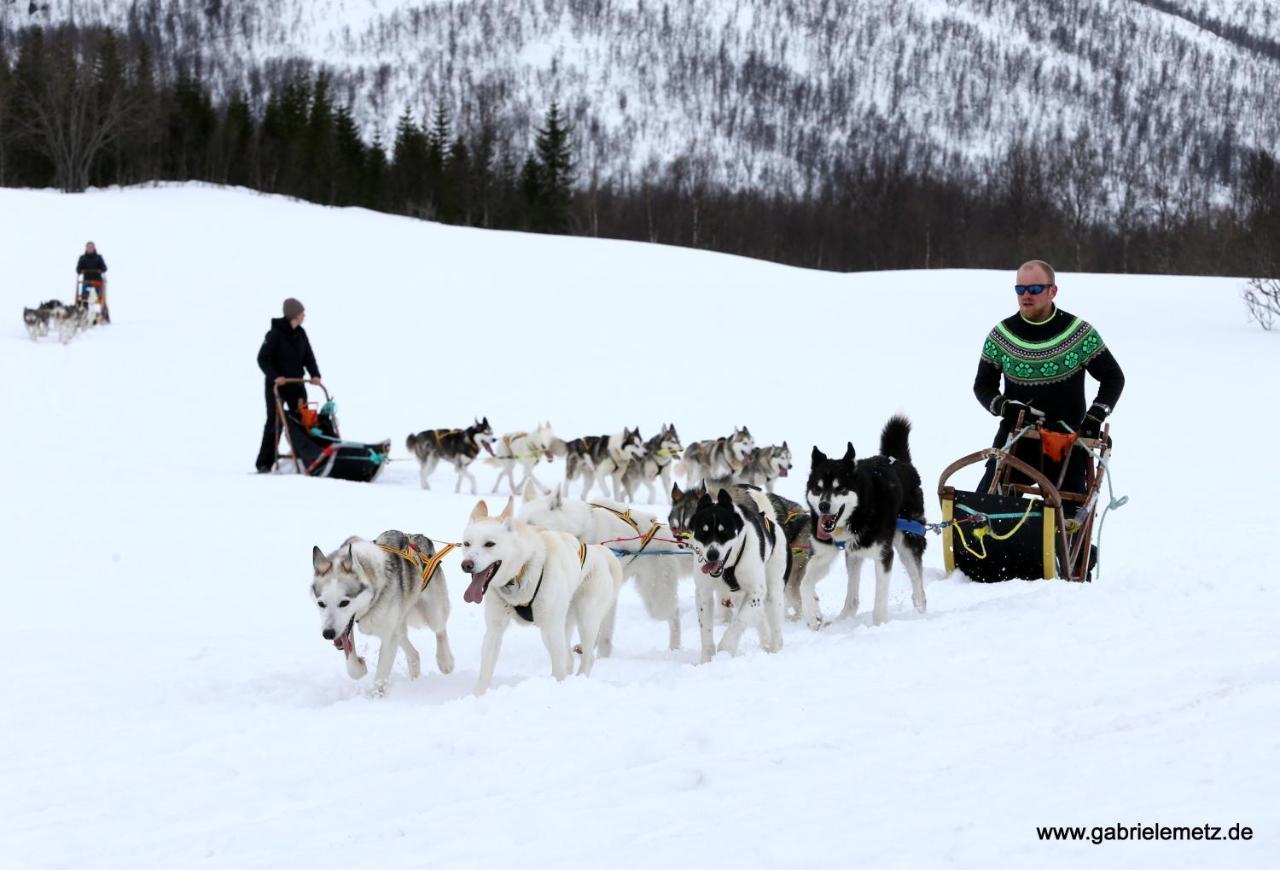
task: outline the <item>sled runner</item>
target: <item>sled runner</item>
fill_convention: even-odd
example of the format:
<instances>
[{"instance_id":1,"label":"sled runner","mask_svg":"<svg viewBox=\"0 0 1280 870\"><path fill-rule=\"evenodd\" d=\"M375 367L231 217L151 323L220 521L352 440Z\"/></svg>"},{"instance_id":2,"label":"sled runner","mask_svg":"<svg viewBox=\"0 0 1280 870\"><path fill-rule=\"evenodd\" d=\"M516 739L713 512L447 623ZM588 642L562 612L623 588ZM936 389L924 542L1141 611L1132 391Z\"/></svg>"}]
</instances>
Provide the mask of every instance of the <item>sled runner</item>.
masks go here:
<instances>
[{"instance_id":1,"label":"sled runner","mask_svg":"<svg viewBox=\"0 0 1280 870\"><path fill-rule=\"evenodd\" d=\"M278 470L281 461L292 461L296 472L310 476L365 482L374 480L386 464L390 449L390 440L377 443L343 441L339 432L335 404L325 386L320 386L325 398L323 403L299 400L297 408L285 408L277 386L273 386L276 411L277 437L283 428L291 453L277 455L273 470ZM307 383L306 379L287 379L286 383Z\"/></svg>"},{"instance_id":2,"label":"sled runner","mask_svg":"<svg viewBox=\"0 0 1280 870\"><path fill-rule=\"evenodd\" d=\"M1100 491L1107 473L1112 444L1107 425L1098 440L1023 426L1020 419L1013 437L1005 448L988 448L960 458L944 469L937 485L944 523L943 544L944 565L948 574L958 568L977 582L996 582L1011 579L1059 578L1076 581L1090 580L1096 550L1092 543ZM1085 470L1084 492L1069 492L1061 489L1069 464L1064 460L1056 480L1052 480L1040 469L1014 455L1015 449L1026 440L1039 442L1039 456L1066 459L1075 451L1081 452ZM987 493L958 490L948 482L957 471L994 458L996 469ZM1111 506L1119 506L1124 500L1112 501Z\"/></svg>"}]
</instances>

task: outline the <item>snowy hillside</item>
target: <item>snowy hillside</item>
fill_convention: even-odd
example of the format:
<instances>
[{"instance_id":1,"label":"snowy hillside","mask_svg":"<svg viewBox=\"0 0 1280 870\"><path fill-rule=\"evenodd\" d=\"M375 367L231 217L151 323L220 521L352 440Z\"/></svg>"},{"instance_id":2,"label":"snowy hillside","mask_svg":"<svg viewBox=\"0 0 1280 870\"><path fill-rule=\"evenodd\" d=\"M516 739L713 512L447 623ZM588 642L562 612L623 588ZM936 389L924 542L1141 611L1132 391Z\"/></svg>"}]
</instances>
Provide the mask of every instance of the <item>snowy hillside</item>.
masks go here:
<instances>
[{"instance_id":1,"label":"snowy hillside","mask_svg":"<svg viewBox=\"0 0 1280 870\"><path fill-rule=\"evenodd\" d=\"M1231 182L1236 148L1274 146L1280 131L1274 96L1280 83L1280 17L1272 0L1068 0L1031 4L1015 0L694 0L690 2L513 0L272 0L248 4L185 0L128 3L115 0L49 0L30 12L27 2L0 5L0 24L10 29L32 24L105 23L150 40L166 63L259 98L291 70L325 68L335 73L336 95L351 102L366 131L392 141L396 119L406 106L422 121L441 105L467 128L487 118L522 150L552 100L559 100L577 125L581 175L632 186L679 161L679 172L693 181L769 190L805 190L825 178L830 164L869 142L937 172L977 168L1018 141L1043 147L1066 143L1120 189L1137 176L1156 189L1188 174L1209 188Z\"/></svg>"},{"instance_id":2,"label":"snowy hillside","mask_svg":"<svg viewBox=\"0 0 1280 870\"><path fill-rule=\"evenodd\" d=\"M256 350L283 297L296 295L348 437L402 443L407 432L488 417L500 433L549 420L564 438L675 422L685 443L747 424L760 443L789 441L799 460L782 493L800 496L812 445L869 451L890 413L910 415L931 518L938 517L932 487L945 463L988 442L994 425L969 392L984 333L1013 307L1010 272L818 273L683 249L463 229L191 185L70 195L0 189L2 441L3 590L10 664L0 716L0 815L6 866L29 868L812 867L1266 867L1275 861L1280 658L1271 538L1280 465L1252 431L1274 428L1269 393L1280 344L1246 320L1236 280L1060 274L1062 306L1093 321L1125 369L1129 385L1114 417L1116 490L1132 502L1107 520L1100 581L981 584L943 575L936 538L925 555L928 615L912 612L905 575L895 572L889 624L872 629L868 613L815 633L789 622L782 652L765 656L749 634L741 656L698 666L691 588L681 588L686 648L668 653L665 627L646 618L633 588L623 589L615 653L590 678L554 683L535 631L511 628L488 696L472 699L482 628L480 608L464 603L458 559L446 558L455 672L408 681L402 659L382 700L348 678L332 645L322 639L310 596L311 548L396 527L457 541L475 499L452 495L452 472L441 470L424 494L413 462L397 462L374 485L250 474L263 418ZM110 264L112 323L65 346L26 339L18 308L71 292L74 258L91 238ZM1237 825L1255 830L1253 842L1048 843L1037 840L1036 825ZM843 596L840 570L818 588L829 615Z\"/></svg>"}]
</instances>

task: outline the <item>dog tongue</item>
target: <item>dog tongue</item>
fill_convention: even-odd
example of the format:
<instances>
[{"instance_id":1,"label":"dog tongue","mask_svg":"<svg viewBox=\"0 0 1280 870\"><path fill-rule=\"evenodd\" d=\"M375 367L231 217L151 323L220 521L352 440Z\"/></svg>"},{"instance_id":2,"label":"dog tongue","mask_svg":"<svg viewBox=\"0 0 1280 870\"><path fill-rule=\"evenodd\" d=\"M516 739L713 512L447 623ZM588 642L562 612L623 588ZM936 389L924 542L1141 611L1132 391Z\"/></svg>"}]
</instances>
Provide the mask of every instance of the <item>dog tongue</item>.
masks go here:
<instances>
[{"instance_id":1,"label":"dog tongue","mask_svg":"<svg viewBox=\"0 0 1280 870\"><path fill-rule=\"evenodd\" d=\"M722 563L716 562L718 563L704 563L701 568L702 573L707 574L711 574L715 570L719 568Z\"/></svg>"},{"instance_id":2,"label":"dog tongue","mask_svg":"<svg viewBox=\"0 0 1280 870\"><path fill-rule=\"evenodd\" d=\"M483 572L478 572L472 575L472 580L464 594L464 601L471 603L481 603L485 590L485 584L483 578Z\"/></svg>"}]
</instances>

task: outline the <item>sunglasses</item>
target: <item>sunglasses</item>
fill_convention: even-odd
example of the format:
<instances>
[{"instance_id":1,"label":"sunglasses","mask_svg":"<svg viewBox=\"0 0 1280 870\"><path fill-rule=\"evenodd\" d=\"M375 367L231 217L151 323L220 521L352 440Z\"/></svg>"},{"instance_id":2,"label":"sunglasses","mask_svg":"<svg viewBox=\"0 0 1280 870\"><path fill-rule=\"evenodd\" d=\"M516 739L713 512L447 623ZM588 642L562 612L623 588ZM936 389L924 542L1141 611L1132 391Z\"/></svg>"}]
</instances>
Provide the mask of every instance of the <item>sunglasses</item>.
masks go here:
<instances>
[{"instance_id":1,"label":"sunglasses","mask_svg":"<svg viewBox=\"0 0 1280 870\"><path fill-rule=\"evenodd\" d=\"M1034 296L1038 296L1050 288L1057 285L1051 284L1031 284L1029 285L1015 285L1014 289L1017 295L1021 296L1028 293Z\"/></svg>"}]
</instances>

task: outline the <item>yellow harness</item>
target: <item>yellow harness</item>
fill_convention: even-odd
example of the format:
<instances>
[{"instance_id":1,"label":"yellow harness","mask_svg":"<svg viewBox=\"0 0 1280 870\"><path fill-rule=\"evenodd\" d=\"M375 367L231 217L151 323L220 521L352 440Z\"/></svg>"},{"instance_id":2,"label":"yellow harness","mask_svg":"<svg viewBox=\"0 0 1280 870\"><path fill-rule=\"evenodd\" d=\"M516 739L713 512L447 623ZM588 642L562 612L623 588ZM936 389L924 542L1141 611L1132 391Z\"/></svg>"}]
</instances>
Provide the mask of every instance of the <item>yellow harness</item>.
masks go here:
<instances>
[{"instance_id":1,"label":"yellow harness","mask_svg":"<svg viewBox=\"0 0 1280 870\"><path fill-rule=\"evenodd\" d=\"M409 543L406 549L399 549L384 545L377 545L386 552L396 555L412 564L420 571L422 583L422 589L426 589L442 558L458 546L454 543L445 543L444 547L423 562L422 552L416 545Z\"/></svg>"},{"instance_id":2,"label":"yellow harness","mask_svg":"<svg viewBox=\"0 0 1280 870\"><path fill-rule=\"evenodd\" d=\"M654 521L648 531L642 533L637 523L631 515L630 507L625 511L620 511L607 506L589 502L590 507L603 510L609 512L632 528L639 537L641 544L635 554L630 554L634 557L643 551L655 537L662 524Z\"/></svg>"}]
</instances>

